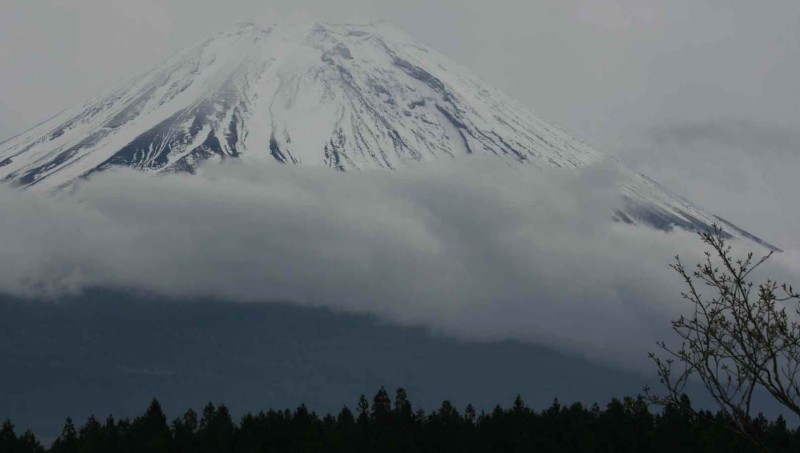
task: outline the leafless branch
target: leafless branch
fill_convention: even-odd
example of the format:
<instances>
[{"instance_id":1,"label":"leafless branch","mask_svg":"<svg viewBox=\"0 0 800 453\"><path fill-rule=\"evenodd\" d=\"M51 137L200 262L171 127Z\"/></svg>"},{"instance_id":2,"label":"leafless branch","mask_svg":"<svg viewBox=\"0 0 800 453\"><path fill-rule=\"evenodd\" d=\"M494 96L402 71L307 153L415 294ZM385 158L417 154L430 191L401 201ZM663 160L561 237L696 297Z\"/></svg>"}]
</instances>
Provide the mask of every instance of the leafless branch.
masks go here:
<instances>
[{"instance_id":1,"label":"leafless branch","mask_svg":"<svg viewBox=\"0 0 800 453\"><path fill-rule=\"evenodd\" d=\"M690 272L677 256L670 267L680 275L687 288L681 297L692 307L689 313L672 322L672 328L680 340L680 348L669 348L665 342L658 343L664 358L650 354L667 395L657 396L647 391L651 401L656 403L682 405L685 400L681 398L691 378L699 380L722 411L733 419L737 432L765 451L761 438L760 428L755 422L751 411L754 392L759 389L764 390L792 413L800 415L800 329L797 320L800 316L800 305L794 309L795 316L790 318L786 311L787 303L800 303L800 295L790 286L769 280L755 287L747 278L771 257L771 252L755 260L752 252L742 258L735 258L722 229L715 224L711 230L700 234L700 238L711 250L705 253L705 259ZM701 289L707 290L709 295L702 294Z\"/></svg>"}]
</instances>

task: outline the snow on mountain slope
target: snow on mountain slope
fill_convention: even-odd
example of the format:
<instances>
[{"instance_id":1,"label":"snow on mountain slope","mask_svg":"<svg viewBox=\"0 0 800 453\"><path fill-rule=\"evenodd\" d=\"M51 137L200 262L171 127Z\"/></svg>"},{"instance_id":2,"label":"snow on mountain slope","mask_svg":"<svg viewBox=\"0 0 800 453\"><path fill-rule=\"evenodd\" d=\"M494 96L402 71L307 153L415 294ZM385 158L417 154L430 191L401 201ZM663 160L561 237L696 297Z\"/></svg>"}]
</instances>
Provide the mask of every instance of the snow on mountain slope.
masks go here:
<instances>
[{"instance_id":1,"label":"snow on mountain slope","mask_svg":"<svg viewBox=\"0 0 800 453\"><path fill-rule=\"evenodd\" d=\"M243 24L177 54L156 69L59 115L0 145L0 181L43 192L65 188L81 178L115 166L127 166L150 172L193 172L202 161L238 158L288 164L325 166L344 171L377 168L398 169L411 162L451 158L473 154L492 154L510 164L527 163L549 167L574 168L600 161L606 156L543 120L453 62L388 25L278 25L267 28ZM693 229L723 222L730 233L761 241L673 195L644 176L625 170L630 177L621 186L624 203L616 215L620 221L645 223L667 229L676 226Z\"/></svg>"},{"instance_id":2,"label":"snow on mountain slope","mask_svg":"<svg viewBox=\"0 0 800 453\"><path fill-rule=\"evenodd\" d=\"M601 155L540 120L441 56L387 26L277 26L267 29L244 24L231 32L220 34L175 57L156 70L82 106L67 111L28 132L3 144L1 177L23 186L54 188L113 165L125 165L152 171L192 171L199 162L210 158L242 157L269 158L279 162L323 165L342 170L403 166L405 162L488 152L516 161L533 160L556 166L573 167L598 160Z\"/></svg>"}]
</instances>

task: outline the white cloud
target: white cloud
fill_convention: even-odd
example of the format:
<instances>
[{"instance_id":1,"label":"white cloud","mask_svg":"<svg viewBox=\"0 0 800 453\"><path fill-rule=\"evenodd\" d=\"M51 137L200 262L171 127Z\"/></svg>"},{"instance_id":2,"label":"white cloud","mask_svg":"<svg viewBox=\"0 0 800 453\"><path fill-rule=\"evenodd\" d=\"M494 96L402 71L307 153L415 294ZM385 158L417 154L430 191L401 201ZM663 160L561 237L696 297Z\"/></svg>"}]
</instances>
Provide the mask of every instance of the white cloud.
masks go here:
<instances>
[{"instance_id":1,"label":"white cloud","mask_svg":"<svg viewBox=\"0 0 800 453\"><path fill-rule=\"evenodd\" d=\"M369 314L403 325L424 325L438 332L470 340L519 339L629 366L643 364L655 340L668 336L668 322L679 308L680 281L666 266L676 252L696 259L698 242L690 232L667 233L611 222L618 176L611 165L599 165L578 171L546 171L533 168L508 168L494 162L472 159L447 166L421 167L402 172L368 172L343 175L324 169L247 165L237 162L205 167L199 175L150 176L130 171L105 173L82 185L75 193L55 200L7 189L0 189L0 266L0 290L20 294L58 293L94 286L135 289L177 296L211 296L242 301L289 301Z\"/></svg>"}]
</instances>

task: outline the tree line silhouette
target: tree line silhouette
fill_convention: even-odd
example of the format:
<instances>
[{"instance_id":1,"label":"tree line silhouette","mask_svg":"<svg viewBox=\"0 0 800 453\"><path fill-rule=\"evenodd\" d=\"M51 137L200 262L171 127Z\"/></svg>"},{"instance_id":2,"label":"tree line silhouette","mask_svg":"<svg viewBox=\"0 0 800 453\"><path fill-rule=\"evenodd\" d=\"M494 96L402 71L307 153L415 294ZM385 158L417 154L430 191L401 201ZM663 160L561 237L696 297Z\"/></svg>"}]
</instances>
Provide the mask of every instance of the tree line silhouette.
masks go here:
<instances>
[{"instance_id":1,"label":"tree line silhouette","mask_svg":"<svg viewBox=\"0 0 800 453\"><path fill-rule=\"evenodd\" d=\"M404 389L397 389L393 402L385 389L381 387L370 403L362 394L355 412L345 407L337 414L318 415L303 405L294 410L272 410L246 414L236 423L225 405L207 404L200 415L191 409L169 422L157 400L153 400L144 414L131 420L109 417L102 421L92 416L79 428L68 418L61 433L47 450L29 430L17 436L11 421L4 422L0 431L0 453L141 453L366 452L727 452L755 452L757 448L741 440L734 431L733 420L725 414L691 410L691 404L686 396L680 404L666 405L663 410L651 411L643 397L615 399L602 408L596 404L588 407L580 403L561 405L557 400L547 409L535 412L518 396L510 408L495 407L492 411L478 413L470 404L462 412L447 400L431 412L413 408ZM800 451L800 429L791 429L782 417L770 421L760 415L752 421L760 429L764 444L771 451L782 452Z\"/></svg>"}]
</instances>

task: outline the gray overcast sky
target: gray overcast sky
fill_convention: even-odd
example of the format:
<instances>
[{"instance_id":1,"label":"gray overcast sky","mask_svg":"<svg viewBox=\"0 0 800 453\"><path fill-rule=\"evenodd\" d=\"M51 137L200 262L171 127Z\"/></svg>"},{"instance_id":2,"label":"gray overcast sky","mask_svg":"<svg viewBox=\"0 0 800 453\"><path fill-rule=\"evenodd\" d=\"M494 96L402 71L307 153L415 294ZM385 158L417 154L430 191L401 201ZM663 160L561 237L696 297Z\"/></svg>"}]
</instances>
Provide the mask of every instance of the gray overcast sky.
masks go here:
<instances>
[{"instance_id":1,"label":"gray overcast sky","mask_svg":"<svg viewBox=\"0 0 800 453\"><path fill-rule=\"evenodd\" d=\"M800 4L795 0L686 0L658 1L636 0L494 0L402 0L235 0L199 3L193 0L100 0L52 1L4 0L0 5L0 137L11 135L137 72L144 71L178 49L239 21L266 23L320 20L335 22L388 21L449 56L543 115L594 145L620 157L689 198L785 248L800 246L800 203L795 195L800 149Z\"/></svg>"}]
</instances>

